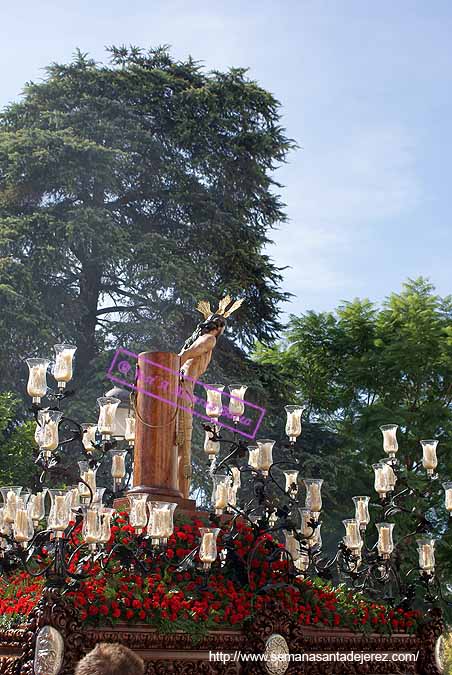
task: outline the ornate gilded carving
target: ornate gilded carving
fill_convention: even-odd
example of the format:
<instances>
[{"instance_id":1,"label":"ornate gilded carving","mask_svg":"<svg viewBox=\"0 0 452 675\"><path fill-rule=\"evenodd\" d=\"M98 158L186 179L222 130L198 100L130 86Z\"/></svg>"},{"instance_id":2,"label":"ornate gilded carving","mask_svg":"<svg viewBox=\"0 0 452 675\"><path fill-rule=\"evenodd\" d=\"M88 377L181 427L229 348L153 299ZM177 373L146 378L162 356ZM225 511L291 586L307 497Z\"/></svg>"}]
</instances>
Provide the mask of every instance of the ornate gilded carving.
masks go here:
<instances>
[{"instance_id":1,"label":"ornate gilded carving","mask_svg":"<svg viewBox=\"0 0 452 675\"><path fill-rule=\"evenodd\" d=\"M272 634L281 634L290 646L292 639L292 634L294 626L289 612L276 602L272 601L267 603L263 609L254 617L250 625L249 638L249 645L252 651L257 651L261 653L265 650L266 643Z\"/></svg>"},{"instance_id":2,"label":"ornate gilded carving","mask_svg":"<svg viewBox=\"0 0 452 675\"><path fill-rule=\"evenodd\" d=\"M61 636L64 642L64 648L63 663L58 675L70 675L73 671L74 665L79 659L83 652L84 640L77 612L71 603L67 602L61 594L60 589L50 588L45 588L41 599L31 614L24 635L24 648L20 666L20 675L34 675L34 662L38 636L41 628L48 626L54 628Z\"/></svg>"},{"instance_id":3,"label":"ornate gilded carving","mask_svg":"<svg viewBox=\"0 0 452 675\"><path fill-rule=\"evenodd\" d=\"M435 656L436 643L438 639L444 631L444 623L441 610L438 608L433 608L429 613L429 619L428 623L424 624L420 630L419 639L420 652L419 657L419 672L423 675L441 675L441 671L438 666Z\"/></svg>"},{"instance_id":4,"label":"ornate gilded carving","mask_svg":"<svg viewBox=\"0 0 452 675\"><path fill-rule=\"evenodd\" d=\"M170 661L159 661L147 662L145 673L147 675L166 675L170 674L179 675L218 675L219 673L227 675L234 675L243 671L238 670L238 664L220 664L207 661L191 660L178 660Z\"/></svg>"},{"instance_id":5,"label":"ornate gilded carving","mask_svg":"<svg viewBox=\"0 0 452 675\"><path fill-rule=\"evenodd\" d=\"M61 669L64 653L64 641L62 636L53 626L45 625L37 631L36 639L34 663L34 669L35 675L58 675Z\"/></svg>"},{"instance_id":6,"label":"ornate gilded carving","mask_svg":"<svg viewBox=\"0 0 452 675\"><path fill-rule=\"evenodd\" d=\"M268 639L266 643L265 653L265 666L268 672L272 675L284 675L289 667L289 648L287 642L283 636L278 634L273 634Z\"/></svg>"},{"instance_id":7,"label":"ornate gilded carving","mask_svg":"<svg viewBox=\"0 0 452 675\"><path fill-rule=\"evenodd\" d=\"M75 611L55 590L48 589L31 616L26 628L0 632L0 653L6 656L0 658L0 675L33 675L33 661L39 629L47 625L56 629L64 639L65 651L62 668L59 675L72 675L77 661L98 642L120 642L144 655L147 675L191 675L196 672L202 675L233 674L266 675L270 672L263 662L232 662L209 661L209 653L263 653L269 648L275 648L275 635L281 648L286 643L291 654L335 652L419 652L418 663L375 662L371 663L331 662L309 662L289 661L286 675L417 675L441 675L435 659L435 648L437 640L444 630L440 610L431 610L430 622L423 627L418 635L409 636L405 634L381 635L373 634L365 635L338 628L324 629L294 624L291 615L274 602L268 603L244 630L212 631L195 644L187 633L160 634L147 625L120 625L109 628L93 628L81 630ZM24 653L20 659L21 646Z\"/></svg>"}]
</instances>

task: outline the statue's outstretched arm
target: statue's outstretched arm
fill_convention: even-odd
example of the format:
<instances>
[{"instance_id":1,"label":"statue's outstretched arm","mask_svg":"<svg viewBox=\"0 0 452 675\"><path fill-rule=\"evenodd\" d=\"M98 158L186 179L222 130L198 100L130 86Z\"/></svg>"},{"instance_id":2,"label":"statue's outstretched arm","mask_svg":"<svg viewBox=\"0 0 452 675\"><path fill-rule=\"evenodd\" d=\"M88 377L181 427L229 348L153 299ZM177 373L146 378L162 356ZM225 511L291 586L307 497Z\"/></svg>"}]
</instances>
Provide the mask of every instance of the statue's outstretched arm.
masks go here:
<instances>
[{"instance_id":1,"label":"statue's outstretched arm","mask_svg":"<svg viewBox=\"0 0 452 675\"><path fill-rule=\"evenodd\" d=\"M216 338L212 335L207 334L199 337L193 345L185 351L182 351L178 354L181 358L181 367L187 360L198 357L208 352L212 351L215 346L216 342Z\"/></svg>"}]
</instances>

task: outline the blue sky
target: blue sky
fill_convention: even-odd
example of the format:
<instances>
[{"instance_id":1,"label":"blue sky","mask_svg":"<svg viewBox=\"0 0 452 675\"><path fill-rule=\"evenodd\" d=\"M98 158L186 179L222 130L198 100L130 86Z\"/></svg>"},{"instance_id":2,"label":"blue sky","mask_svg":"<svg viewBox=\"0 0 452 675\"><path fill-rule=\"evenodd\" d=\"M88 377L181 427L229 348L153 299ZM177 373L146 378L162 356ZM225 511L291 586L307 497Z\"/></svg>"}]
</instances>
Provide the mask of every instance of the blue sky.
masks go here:
<instances>
[{"instance_id":1,"label":"blue sky","mask_svg":"<svg viewBox=\"0 0 452 675\"><path fill-rule=\"evenodd\" d=\"M452 4L446 1L402 0L269 1L255 0L222 2L154 0L56 2L24 0L2 9L0 106L17 97L26 80L40 80L49 61L69 61L76 46L100 61L105 58L104 45L130 43L145 47L168 43L176 57L191 55L211 69L248 65L251 77L275 94L283 105L283 125L300 146L276 176L285 186L284 195L290 222L273 234L275 242L268 251L278 265L289 265L283 286L297 296L284 308L286 312L331 309L341 301L359 296L378 300L399 287L407 277L428 276L442 294L452 293L450 267L452 239L450 194L452 143Z\"/></svg>"}]
</instances>

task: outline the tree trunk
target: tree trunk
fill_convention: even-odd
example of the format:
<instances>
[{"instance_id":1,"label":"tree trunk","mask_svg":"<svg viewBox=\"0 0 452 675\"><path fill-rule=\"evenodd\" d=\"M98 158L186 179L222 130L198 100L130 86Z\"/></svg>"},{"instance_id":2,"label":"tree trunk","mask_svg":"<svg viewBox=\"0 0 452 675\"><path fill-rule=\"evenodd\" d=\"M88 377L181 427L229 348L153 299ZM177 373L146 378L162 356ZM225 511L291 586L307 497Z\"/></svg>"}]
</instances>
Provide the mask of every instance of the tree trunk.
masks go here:
<instances>
[{"instance_id":1,"label":"tree trunk","mask_svg":"<svg viewBox=\"0 0 452 675\"><path fill-rule=\"evenodd\" d=\"M77 332L77 359L76 380L79 385L87 382L93 374L93 362L97 354L96 330L97 322L97 311L101 287L102 269L97 263L90 260L82 265L82 273L80 279L79 299L80 311L80 320Z\"/></svg>"},{"instance_id":2,"label":"tree trunk","mask_svg":"<svg viewBox=\"0 0 452 675\"><path fill-rule=\"evenodd\" d=\"M101 288L103 268L101 262L103 258L97 242L92 241L90 245L85 243L84 254L81 258L81 271L79 287L79 324L77 328L78 347L77 352L77 369L76 382L78 390L91 379L94 373L93 362L97 354L96 328L97 324L97 312ZM104 188L96 183L93 190L92 201L88 205L102 210L104 206Z\"/></svg>"}]
</instances>

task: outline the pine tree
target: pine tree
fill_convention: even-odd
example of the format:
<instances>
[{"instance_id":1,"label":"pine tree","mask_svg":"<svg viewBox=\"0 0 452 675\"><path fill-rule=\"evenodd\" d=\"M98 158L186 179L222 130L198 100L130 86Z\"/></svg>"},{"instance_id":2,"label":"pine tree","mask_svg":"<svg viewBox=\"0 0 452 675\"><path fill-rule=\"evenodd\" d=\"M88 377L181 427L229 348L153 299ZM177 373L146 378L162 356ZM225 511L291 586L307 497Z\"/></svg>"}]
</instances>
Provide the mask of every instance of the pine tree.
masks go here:
<instances>
[{"instance_id":1,"label":"pine tree","mask_svg":"<svg viewBox=\"0 0 452 675\"><path fill-rule=\"evenodd\" d=\"M77 343L76 382L92 408L100 387L108 351L118 345L139 349L156 347L177 351L199 318L193 308L204 296L213 302L225 292L247 299L218 348L219 363L233 353L241 360L256 338L266 343L279 332L278 304L289 296L280 290L281 272L263 252L270 228L286 220L273 173L293 146L280 125L279 102L240 69L207 73L192 58L176 62L165 47L144 51L135 47L110 47L111 63L98 64L79 51L70 64L51 64L43 82L26 84L21 102L10 104L0 116L0 353L1 388L24 388L26 373L23 358L48 354L54 341Z\"/></svg>"}]
</instances>

